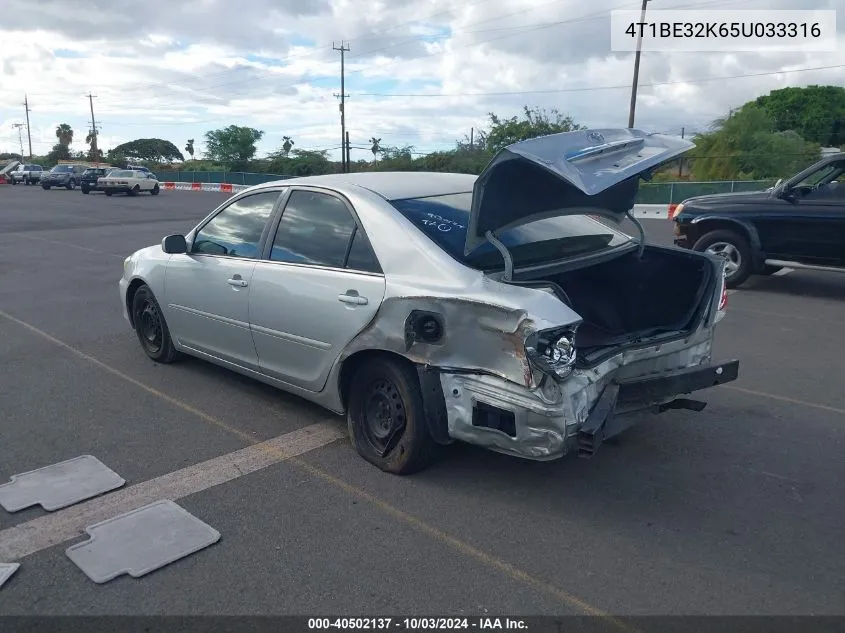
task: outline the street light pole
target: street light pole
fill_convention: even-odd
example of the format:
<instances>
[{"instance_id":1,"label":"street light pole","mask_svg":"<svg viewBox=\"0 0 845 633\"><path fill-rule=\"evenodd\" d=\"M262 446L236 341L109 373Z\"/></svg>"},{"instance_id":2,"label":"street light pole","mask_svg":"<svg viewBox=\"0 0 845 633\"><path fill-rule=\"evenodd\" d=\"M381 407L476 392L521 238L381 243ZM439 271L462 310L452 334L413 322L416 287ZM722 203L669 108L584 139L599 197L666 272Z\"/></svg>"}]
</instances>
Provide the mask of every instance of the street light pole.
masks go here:
<instances>
[{"instance_id":1,"label":"street light pole","mask_svg":"<svg viewBox=\"0 0 845 633\"><path fill-rule=\"evenodd\" d=\"M642 35L644 26L646 10L649 0L642 0L641 16L640 21L640 28L638 34L637 47L635 56L633 80L630 104L629 111L628 128L633 128L634 125L640 62L642 42Z\"/></svg>"}]
</instances>

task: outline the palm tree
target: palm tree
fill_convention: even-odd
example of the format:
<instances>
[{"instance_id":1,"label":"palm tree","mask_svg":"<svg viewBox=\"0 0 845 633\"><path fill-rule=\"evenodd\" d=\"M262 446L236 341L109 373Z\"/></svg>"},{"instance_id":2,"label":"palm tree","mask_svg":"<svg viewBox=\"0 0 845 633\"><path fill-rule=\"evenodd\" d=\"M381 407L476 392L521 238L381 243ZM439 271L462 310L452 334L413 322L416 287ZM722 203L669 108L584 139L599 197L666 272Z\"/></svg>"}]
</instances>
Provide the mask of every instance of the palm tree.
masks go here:
<instances>
[{"instance_id":1,"label":"palm tree","mask_svg":"<svg viewBox=\"0 0 845 633\"><path fill-rule=\"evenodd\" d=\"M74 134L73 130L70 125L66 123L63 123L57 126L55 133L60 145L67 147L72 143L73 138Z\"/></svg>"},{"instance_id":2,"label":"palm tree","mask_svg":"<svg viewBox=\"0 0 845 633\"><path fill-rule=\"evenodd\" d=\"M284 156L287 157L292 148L295 143L290 136L283 136L283 143L282 148Z\"/></svg>"},{"instance_id":3,"label":"palm tree","mask_svg":"<svg viewBox=\"0 0 845 633\"><path fill-rule=\"evenodd\" d=\"M374 156L374 165L377 160L377 155L379 151L381 151L380 143L382 139L380 138L372 137L368 140L372 144L371 149Z\"/></svg>"},{"instance_id":4,"label":"palm tree","mask_svg":"<svg viewBox=\"0 0 845 633\"><path fill-rule=\"evenodd\" d=\"M191 157L193 160L194 154L194 139L189 139L185 147L185 150Z\"/></svg>"}]
</instances>

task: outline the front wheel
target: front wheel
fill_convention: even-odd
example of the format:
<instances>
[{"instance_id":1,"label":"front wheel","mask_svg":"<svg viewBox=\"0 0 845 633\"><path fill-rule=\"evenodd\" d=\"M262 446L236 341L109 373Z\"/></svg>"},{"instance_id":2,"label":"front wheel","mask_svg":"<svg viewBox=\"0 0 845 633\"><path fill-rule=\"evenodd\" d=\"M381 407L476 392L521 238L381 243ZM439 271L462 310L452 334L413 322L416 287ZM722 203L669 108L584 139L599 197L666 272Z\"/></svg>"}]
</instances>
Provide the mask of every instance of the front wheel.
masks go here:
<instances>
[{"instance_id":1,"label":"front wheel","mask_svg":"<svg viewBox=\"0 0 845 633\"><path fill-rule=\"evenodd\" d=\"M752 273L752 253L751 248L746 238L736 232L728 230L716 230L705 234L694 243L693 250L717 255L725 259L725 279L727 288L734 288L745 282Z\"/></svg>"},{"instance_id":2,"label":"front wheel","mask_svg":"<svg viewBox=\"0 0 845 633\"><path fill-rule=\"evenodd\" d=\"M81 188L81 192L84 194L89 194L89 188L83 185Z\"/></svg>"},{"instance_id":3,"label":"front wheel","mask_svg":"<svg viewBox=\"0 0 845 633\"><path fill-rule=\"evenodd\" d=\"M67 190L71 190L75 189L76 183L74 180L70 180L66 186Z\"/></svg>"},{"instance_id":4,"label":"front wheel","mask_svg":"<svg viewBox=\"0 0 845 633\"><path fill-rule=\"evenodd\" d=\"M409 474L425 469L435 460L438 446L429 434L418 376L411 364L385 357L368 360L356 372L350 384L347 419L351 440L357 451L362 457L385 472L396 474Z\"/></svg>"},{"instance_id":5,"label":"front wheel","mask_svg":"<svg viewBox=\"0 0 845 633\"><path fill-rule=\"evenodd\" d=\"M50 189L50 185L42 185L42 187L44 190L48 190Z\"/></svg>"},{"instance_id":6,"label":"front wheel","mask_svg":"<svg viewBox=\"0 0 845 633\"><path fill-rule=\"evenodd\" d=\"M109 197L113 195L113 192L110 190L106 190L104 191L105 195Z\"/></svg>"},{"instance_id":7,"label":"front wheel","mask_svg":"<svg viewBox=\"0 0 845 633\"><path fill-rule=\"evenodd\" d=\"M150 192L152 196L153 195L158 195L160 190L159 186L157 183Z\"/></svg>"},{"instance_id":8,"label":"front wheel","mask_svg":"<svg viewBox=\"0 0 845 633\"><path fill-rule=\"evenodd\" d=\"M167 364L177 359L178 353L173 345L167 324L157 301L150 288L146 285L142 285L135 293L132 300L132 313L134 329L141 345L148 357L157 362Z\"/></svg>"}]
</instances>

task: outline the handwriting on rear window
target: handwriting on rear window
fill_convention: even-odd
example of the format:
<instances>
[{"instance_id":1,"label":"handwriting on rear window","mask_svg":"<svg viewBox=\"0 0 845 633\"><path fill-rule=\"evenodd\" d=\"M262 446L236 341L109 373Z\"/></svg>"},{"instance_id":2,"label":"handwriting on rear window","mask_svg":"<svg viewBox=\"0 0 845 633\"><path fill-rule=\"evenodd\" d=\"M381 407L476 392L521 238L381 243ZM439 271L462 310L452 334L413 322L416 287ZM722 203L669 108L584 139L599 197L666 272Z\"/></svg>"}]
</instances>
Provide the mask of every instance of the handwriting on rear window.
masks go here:
<instances>
[{"instance_id":1,"label":"handwriting on rear window","mask_svg":"<svg viewBox=\"0 0 845 633\"><path fill-rule=\"evenodd\" d=\"M454 228L464 229L465 227L458 223L438 215L430 213L426 213L424 218L421 219L422 224L426 226L434 227L441 232L449 232Z\"/></svg>"}]
</instances>

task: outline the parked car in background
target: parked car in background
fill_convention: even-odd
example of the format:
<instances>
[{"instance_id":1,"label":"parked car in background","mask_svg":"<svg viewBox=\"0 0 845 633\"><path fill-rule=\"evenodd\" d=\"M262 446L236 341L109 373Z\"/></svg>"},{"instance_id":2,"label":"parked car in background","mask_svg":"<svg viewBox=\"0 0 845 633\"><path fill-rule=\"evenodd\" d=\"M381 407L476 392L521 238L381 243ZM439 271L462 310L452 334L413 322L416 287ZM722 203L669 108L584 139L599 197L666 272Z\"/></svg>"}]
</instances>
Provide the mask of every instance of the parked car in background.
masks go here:
<instances>
[{"instance_id":1,"label":"parked car in background","mask_svg":"<svg viewBox=\"0 0 845 633\"><path fill-rule=\"evenodd\" d=\"M40 179L40 183L43 189L48 190L52 187L64 187L70 190L74 189L81 181L82 175L87 168L86 166L77 164L59 164L54 167Z\"/></svg>"},{"instance_id":2,"label":"parked car in background","mask_svg":"<svg viewBox=\"0 0 845 633\"><path fill-rule=\"evenodd\" d=\"M15 185L21 182L25 183L26 185L37 184L40 180L43 169L42 165L32 164L22 164L18 166L8 174L10 182Z\"/></svg>"},{"instance_id":3,"label":"parked car in background","mask_svg":"<svg viewBox=\"0 0 845 633\"><path fill-rule=\"evenodd\" d=\"M716 256L646 243L590 217L597 214L619 223L633 207L640 178L694 147L689 141L625 128L554 134L517 143L502 150L480 176L427 172L368 172L296 178L253 186L228 199L185 235L175 234L126 258L119 286L123 311L147 357L166 364L186 352L303 397L346 417L352 442L362 458L390 473L411 473L429 464L440 445L463 441L522 458L547 461L571 453L590 458L603 442L634 423L633 411L701 410L706 404L683 395L737 379L739 361L710 363L714 328L725 314L724 260Z\"/></svg>"},{"instance_id":4,"label":"parked car in background","mask_svg":"<svg viewBox=\"0 0 845 633\"><path fill-rule=\"evenodd\" d=\"M143 191L147 191L152 195L157 195L160 190L159 184L157 179L153 174L138 170L130 170L114 169L105 176L98 178L98 189L103 190L108 197L116 193L125 193L131 196L137 195Z\"/></svg>"},{"instance_id":5,"label":"parked car in background","mask_svg":"<svg viewBox=\"0 0 845 633\"><path fill-rule=\"evenodd\" d=\"M113 167L90 167L81 175L80 188L83 194L88 194L92 191L100 191L98 183L99 178L106 176L116 168Z\"/></svg>"},{"instance_id":6,"label":"parked car in background","mask_svg":"<svg viewBox=\"0 0 845 633\"><path fill-rule=\"evenodd\" d=\"M725 258L727 286L731 288L741 285L752 275L769 275L784 267L845 272L845 152L827 156L801 172L765 191L708 195L689 198L677 206L673 213L675 245L717 255Z\"/></svg>"}]
</instances>

